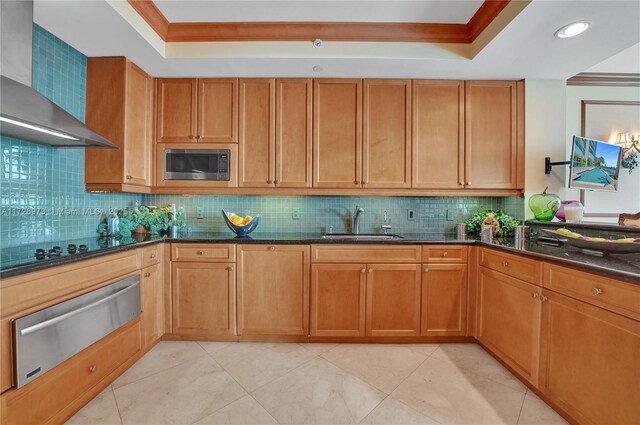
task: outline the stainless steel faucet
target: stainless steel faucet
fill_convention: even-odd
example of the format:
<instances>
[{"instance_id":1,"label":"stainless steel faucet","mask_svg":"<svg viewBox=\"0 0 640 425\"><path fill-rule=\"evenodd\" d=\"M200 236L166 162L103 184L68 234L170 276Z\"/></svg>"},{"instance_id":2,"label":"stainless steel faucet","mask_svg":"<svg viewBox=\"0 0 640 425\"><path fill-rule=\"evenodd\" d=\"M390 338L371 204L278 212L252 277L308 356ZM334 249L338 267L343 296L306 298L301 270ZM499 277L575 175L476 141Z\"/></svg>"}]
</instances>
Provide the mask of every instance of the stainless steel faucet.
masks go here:
<instances>
[{"instance_id":1,"label":"stainless steel faucet","mask_svg":"<svg viewBox=\"0 0 640 425\"><path fill-rule=\"evenodd\" d=\"M389 231L392 227L391 224L391 220L388 218L386 209L385 211L384 209L384 220L382 225L381 226L385 235L388 234L388 229Z\"/></svg>"},{"instance_id":2,"label":"stainless steel faucet","mask_svg":"<svg viewBox=\"0 0 640 425\"><path fill-rule=\"evenodd\" d=\"M359 234L359 226L361 214L364 214L365 210L357 205L356 204L355 214L354 212L353 229L353 233L355 234Z\"/></svg>"}]
</instances>

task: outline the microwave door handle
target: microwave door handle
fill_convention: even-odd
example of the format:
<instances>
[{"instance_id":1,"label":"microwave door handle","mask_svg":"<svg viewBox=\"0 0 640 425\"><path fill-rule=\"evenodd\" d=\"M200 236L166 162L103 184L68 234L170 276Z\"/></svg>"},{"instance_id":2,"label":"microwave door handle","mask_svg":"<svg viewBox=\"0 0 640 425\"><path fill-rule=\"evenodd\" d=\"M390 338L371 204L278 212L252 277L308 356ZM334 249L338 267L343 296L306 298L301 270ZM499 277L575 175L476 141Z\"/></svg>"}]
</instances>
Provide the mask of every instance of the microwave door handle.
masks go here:
<instances>
[{"instance_id":1,"label":"microwave door handle","mask_svg":"<svg viewBox=\"0 0 640 425\"><path fill-rule=\"evenodd\" d=\"M192 169L191 172L206 174L207 172L200 170L196 169Z\"/></svg>"}]
</instances>

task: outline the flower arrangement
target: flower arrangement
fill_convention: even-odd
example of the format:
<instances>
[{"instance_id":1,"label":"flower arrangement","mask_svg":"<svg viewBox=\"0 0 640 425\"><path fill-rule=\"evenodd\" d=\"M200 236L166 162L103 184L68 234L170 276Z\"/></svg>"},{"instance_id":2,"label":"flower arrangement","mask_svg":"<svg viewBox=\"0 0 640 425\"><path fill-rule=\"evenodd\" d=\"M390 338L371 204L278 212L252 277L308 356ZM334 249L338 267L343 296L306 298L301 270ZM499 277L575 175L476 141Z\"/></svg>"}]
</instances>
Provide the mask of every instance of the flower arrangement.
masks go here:
<instances>
[{"instance_id":1,"label":"flower arrangement","mask_svg":"<svg viewBox=\"0 0 640 425\"><path fill-rule=\"evenodd\" d=\"M500 229L497 236L502 237L513 236L516 227L521 223L512 216L506 214L501 209L493 212L494 217L495 217L500 225ZM467 226L467 233L474 235L479 235L483 221L486 217L489 210L486 208L480 208L473 213L465 222Z\"/></svg>"},{"instance_id":2,"label":"flower arrangement","mask_svg":"<svg viewBox=\"0 0 640 425\"><path fill-rule=\"evenodd\" d=\"M137 205L135 206L118 210L117 213L119 220L119 229L115 236L118 238L123 238L130 237L132 233L145 233L157 234L162 231L166 231L172 224L181 227L186 226L186 219L185 212L183 207L178 207L174 218L172 211L172 205L168 205L161 207L146 205ZM106 215L98 226L97 231L102 237L107 235Z\"/></svg>"}]
</instances>

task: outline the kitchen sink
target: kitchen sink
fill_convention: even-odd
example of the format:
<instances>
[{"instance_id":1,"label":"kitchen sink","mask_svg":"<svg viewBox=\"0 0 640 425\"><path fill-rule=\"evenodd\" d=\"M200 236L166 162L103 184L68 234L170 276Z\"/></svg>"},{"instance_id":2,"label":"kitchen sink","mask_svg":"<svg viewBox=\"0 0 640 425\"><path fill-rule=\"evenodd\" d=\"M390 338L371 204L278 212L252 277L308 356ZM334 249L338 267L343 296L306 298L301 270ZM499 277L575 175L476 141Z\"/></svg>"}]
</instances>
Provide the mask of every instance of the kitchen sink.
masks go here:
<instances>
[{"instance_id":1,"label":"kitchen sink","mask_svg":"<svg viewBox=\"0 0 640 425\"><path fill-rule=\"evenodd\" d=\"M348 240L393 240L402 239L402 236L393 234L364 234L332 233L330 234L322 234L322 239Z\"/></svg>"}]
</instances>

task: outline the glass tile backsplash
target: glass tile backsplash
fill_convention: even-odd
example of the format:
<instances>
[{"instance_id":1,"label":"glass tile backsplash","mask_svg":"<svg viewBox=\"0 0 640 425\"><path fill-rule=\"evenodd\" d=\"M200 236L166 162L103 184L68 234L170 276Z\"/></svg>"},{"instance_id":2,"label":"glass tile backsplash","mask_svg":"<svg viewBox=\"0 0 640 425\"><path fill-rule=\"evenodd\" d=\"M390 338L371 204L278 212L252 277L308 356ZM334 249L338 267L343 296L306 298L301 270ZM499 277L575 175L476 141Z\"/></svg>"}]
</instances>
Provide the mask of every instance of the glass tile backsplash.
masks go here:
<instances>
[{"instance_id":1,"label":"glass tile backsplash","mask_svg":"<svg viewBox=\"0 0 640 425\"><path fill-rule=\"evenodd\" d=\"M188 225L194 232L207 231L222 231L226 228L220 213L221 209L243 215L260 213L263 219L256 232L313 232L328 231L331 226L334 232L351 231L351 218L356 203L365 209L360 232L379 232L385 209L391 221L392 233L412 233L453 231L455 225L480 206L503 210L519 219L524 219L524 203L521 197L495 197L491 198L469 197L454 198L436 197L250 196L213 196L147 195L115 193L88 193L84 191L84 149L58 149L2 136L0 140L0 248L24 244L59 241L93 236L103 211L132 205L137 201L147 204L160 205L175 203L186 208ZM86 57L39 26L34 24L33 87L79 119L84 121L86 82ZM300 208L300 219L293 220L293 208ZM408 210L414 210L415 220L408 220ZM200 208L205 218L197 219L197 213Z\"/></svg>"}]
</instances>

